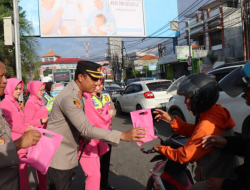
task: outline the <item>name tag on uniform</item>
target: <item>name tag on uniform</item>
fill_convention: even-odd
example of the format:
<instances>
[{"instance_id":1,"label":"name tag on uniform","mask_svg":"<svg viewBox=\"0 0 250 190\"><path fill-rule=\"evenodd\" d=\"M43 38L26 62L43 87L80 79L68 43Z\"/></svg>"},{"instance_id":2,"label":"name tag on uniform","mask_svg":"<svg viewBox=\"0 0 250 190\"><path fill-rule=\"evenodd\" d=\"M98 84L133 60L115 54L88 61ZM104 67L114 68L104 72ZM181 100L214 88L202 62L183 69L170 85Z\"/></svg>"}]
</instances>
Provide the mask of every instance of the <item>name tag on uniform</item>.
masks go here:
<instances>
[{"instance_id":1,"label":"name tag on uniform","mask_svg":"<svg viewBox=\"0 0 250 190\"><path fill-rule=\"evenodd\" d=\"M5 139L4 138L0 138L0 145L4 145L5 143Z\"/></svg>"}]
</instances>

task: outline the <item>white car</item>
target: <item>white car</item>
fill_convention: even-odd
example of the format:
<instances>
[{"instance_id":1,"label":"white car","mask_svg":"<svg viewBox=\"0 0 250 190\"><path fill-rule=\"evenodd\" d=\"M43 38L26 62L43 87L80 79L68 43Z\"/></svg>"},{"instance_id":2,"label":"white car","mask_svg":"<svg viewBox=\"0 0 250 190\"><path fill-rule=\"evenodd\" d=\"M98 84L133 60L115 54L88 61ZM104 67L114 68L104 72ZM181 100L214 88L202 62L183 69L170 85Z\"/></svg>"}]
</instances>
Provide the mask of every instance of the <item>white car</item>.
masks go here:
<instances>
[{"instance_id":1,"label":"white car","mask_svg":"<svg viewBox=\"0 0 250 190\"><path fill-rule=\"evenodd\" d=\"M137 110L151 108L149 109L155 108L164 109L165 111L165 106L171 96L167 96L166 91L171 84L172 82L171 80L167 80L161 79L163 80L151 80L135 82L127 86L127 87L122 94L123 95L118 96L117 99L116 103L117 113L120 114L123 112L131 112Z\"/></svg>"},{"instance_id":2,"label":"white car","mask_svg":"<svg viewBox=\"0 0 250 190\"><path fill-rule=\"evenodd\" d=\"M232 98L225 93L225 92L221 90L219 99L217 103L228 109L236 125L234 129L235 132L240 134L242 133L245 138L250 137L250 107L246 105L245 100L239 96L236 98ZM184 103L184 97L182 96L173 96L170 100L166 105L166 111L173 115L177 115L185 121L189 123L195 123L195 117L188 111L186 106ZM229 73L240 66L242 65L233 65L227 64L229 65L222 66L211 71L208 73L216 76L216 77L217 83Z\"/></svg>"}]
</instances>

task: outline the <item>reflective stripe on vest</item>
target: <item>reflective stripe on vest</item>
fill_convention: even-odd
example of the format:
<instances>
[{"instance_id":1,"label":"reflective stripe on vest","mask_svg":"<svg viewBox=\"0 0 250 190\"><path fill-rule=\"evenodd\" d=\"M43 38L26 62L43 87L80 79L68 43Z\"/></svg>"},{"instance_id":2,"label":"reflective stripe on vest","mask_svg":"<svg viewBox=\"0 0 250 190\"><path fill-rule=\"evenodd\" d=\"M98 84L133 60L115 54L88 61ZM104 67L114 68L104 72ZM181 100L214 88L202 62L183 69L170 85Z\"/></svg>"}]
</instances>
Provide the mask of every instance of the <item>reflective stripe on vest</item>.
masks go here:
<instances>
[{"instance_id":1,"label":"reflective stripe on vest","mask_svg":"<svg viewBox=\"0 0 250 190\"><path fill-rule=\"evenodd\" d=\"M44 97L47 101L46 107L48 111L51 111L52 109L53 104L54 100L55 99L49 96L50 95L45 95Z\"/></svg>"},{"instance_id":2,"label":"reflective stripe on vest","mask_svg":"<svg viewBox=\"0 0 250 190\"><path fill-rule=\"evenodd\" d=\"M97 98L94 96L91 98L94 103L94 105L96 109L100 108L100 109L105 105L111 105L111 99L109 95L110 94L102 94L102 101L101 101Z\"/></svg>"}]
</instances>

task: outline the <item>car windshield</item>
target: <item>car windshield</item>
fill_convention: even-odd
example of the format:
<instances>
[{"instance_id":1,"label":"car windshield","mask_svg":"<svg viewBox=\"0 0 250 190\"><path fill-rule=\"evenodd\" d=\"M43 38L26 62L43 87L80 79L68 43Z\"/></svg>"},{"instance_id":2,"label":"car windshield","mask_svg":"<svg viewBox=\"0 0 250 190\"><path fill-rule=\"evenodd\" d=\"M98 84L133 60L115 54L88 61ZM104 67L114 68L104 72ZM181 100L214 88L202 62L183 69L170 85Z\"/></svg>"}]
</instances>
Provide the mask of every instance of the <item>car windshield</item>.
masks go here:
<instances>
[{"instance_id":1,"label":"car windshield","mask_svg":"<svg viewBox=\"0 0 250 190\"><path fill-rule=\"evenodd\" d=\"M159 82L154 82L146 84L150 92L151 91L166 91L171 84L171 81L157 81Z\"/></svg>"},{"instance_id":2,"label":"car windshield","mask_svg":"<svg viewBox=\"0 0 250 190\"><path fill-rule=\"evenodd\" d=\"M107 91L108 90L124 90L122 88L114 87L105 87Z\"/></svg>"}]
</instances>

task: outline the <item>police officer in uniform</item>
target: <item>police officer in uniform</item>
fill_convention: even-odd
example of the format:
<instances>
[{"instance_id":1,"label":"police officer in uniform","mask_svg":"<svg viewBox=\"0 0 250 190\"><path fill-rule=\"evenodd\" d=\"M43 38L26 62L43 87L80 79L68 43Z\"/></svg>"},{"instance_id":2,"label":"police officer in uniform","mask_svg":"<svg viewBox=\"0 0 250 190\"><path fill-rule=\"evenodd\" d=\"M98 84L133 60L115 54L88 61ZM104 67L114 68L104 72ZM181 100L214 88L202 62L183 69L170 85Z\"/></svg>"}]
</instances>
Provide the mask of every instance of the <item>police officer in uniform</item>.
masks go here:
<instances>
[{"instance_id":1,"label":"police officer in uniform","mask_svg":"<svg viewBox=\"0 0 250 190\"><path fill-rule=\"evenodd\" d=\"M78 157L79 139L83 137L88 137L92 139L101 140L114 146L118 146L120 140L127 141L138 141L142 142L141 138L145 138L145 128L137 128L123 133L118 131L112 130L112 131L94 127L90 125L84 111L84 106L85 98L81 95L85 92L90 93L94 92L99 79L103 77L101 73L101 66L96 63L88 61L79 61L77 65L75 76L75 80L68 84L59 94L55 100L53 106L47 127L47 129L57 133L63 136L62 142L53 158L47 173L47 177L49 182L49 186L50 190L72 190L72 177L75 168L78 164Z\"/></svg>"},{"instance_id":2,"label":"police officer in uniform","mask_svg":"<svg viewBox=\"0 0 250 190\"><path fill-rule=\"evenodd\" d=\"M12 141L11 132L11 126L5 121L1 108L0 110L0 189L3 190L18 190L19 188L19 177L18 166L19 162L18 160L17 151L21 149L27 148L30 146L37 144L37 143L41 137L41 135L39 132L32 129L28 131L27 131L18 139L14 141ZM0 56L0 96L4 96L4 90L8 81L6 79L7 73L5 66L4 66L2 58Z\"/></svg>"},{"instance_id":3,"label":"police officer in uniform","mask_svg":"<svg viewBox=\"0 0 250 190\"><path fill-rule=\"evenodd\" d=\"M46 82L45 85L45 92L42 99L43 99L44 104L48 111L48 115L50 115L52 108L54 100L55 99L51 96L50 92L52 91L53 86L53 82Z\"/></svg>"}]
</instances>

